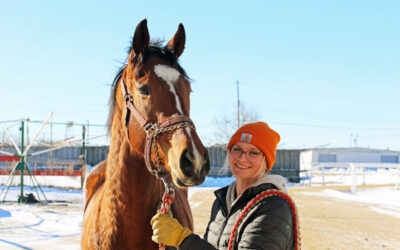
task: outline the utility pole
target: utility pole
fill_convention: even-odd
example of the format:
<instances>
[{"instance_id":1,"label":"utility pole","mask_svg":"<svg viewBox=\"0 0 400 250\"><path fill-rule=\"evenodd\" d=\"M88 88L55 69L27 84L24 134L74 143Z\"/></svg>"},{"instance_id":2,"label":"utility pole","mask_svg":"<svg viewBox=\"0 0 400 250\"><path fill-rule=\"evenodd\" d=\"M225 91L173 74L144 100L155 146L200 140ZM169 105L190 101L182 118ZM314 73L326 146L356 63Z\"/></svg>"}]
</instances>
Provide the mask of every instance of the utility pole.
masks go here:
<instances>
[{"instance_id":1,"label":"utility pole","mask_svg":"<svg viewBox=\"0 0 400 250\"><path fill-rule=\"evenodd\" d=\"M19 161L20 166L19 171L20 169L20 195L18 199L18 203L24 203L26 202L26 198L25 198L23 193L24 187L24 180L25 162L25 156L23 155L21 155L20 162ZM24 121L21 121L21 125L20 129L21 133L21 152L24 152Z\"/></svg>"},{"instance_id":2,"label":"utility pole","mask_svg":"<svg viewBox=\"0 0 400 250\"><path fill-rule=\"evenodd\" d=\"M239 81L236 81L237 87L237 129L239 129L240 125L240 106L239 91Z\"/></svg>"},{"instance_id":3,"label":"utility pole","mask_svg":"<svg viewBox=\"0 0 400 250\"><path fill-rule=\"evenodd\" d=\"M85 151L84 156L85 154L85 163L87 163L89 159L89 152L87 147L88 145L86 145ZM89 120L87 120L87 124L85 132L86 134L86 138L89 138L89 131L90 129ZM89 144L89 142L87 143Z\"/></svg>"},{"instance_id":4,"label":"utility pole","mask_svg":"<svg viewBox=\"0 0 400 250\"><path fill-rule=\"evenodd\" d=\"M50 149L54 148L53 147L52 143L53 145L53 117L51 117L51 122L50 126L51 130L50 135ZM53 156L53 152L51 149L50 154L51 159Z\"/></svg>"},{"instance_id":5,"label":"utility pole","mask_svg":"<svg viewBox=\"0 0 400 250\"><path fill-rule=\"evenodd\" d=\"M85 141L86 139L86 126L84 125L82 125L82 152L81 150L82 159L85 163L86 161L86 153L85 155L86 149Z\"/></svg>"}]
</instances>

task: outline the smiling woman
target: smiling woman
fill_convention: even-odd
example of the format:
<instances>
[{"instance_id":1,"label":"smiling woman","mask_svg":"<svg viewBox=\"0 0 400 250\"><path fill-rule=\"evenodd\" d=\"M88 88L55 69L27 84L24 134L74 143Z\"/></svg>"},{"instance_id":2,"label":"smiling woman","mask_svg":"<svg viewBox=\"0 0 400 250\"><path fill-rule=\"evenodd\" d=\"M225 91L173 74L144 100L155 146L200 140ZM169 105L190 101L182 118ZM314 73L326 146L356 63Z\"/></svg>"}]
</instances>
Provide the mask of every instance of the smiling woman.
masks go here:
<instances>
[{"instance_id":1,"label":"smiling woman","mask_svg":"<svg viewBox=\"0 0 400 250\"><path fill-rule=\"evenodd\" d=\"M153 235L152 239L156 242L184 249L234 249L284 249L300 249L300 244L297 211L293 201L286 193L285 181L282 176L265 174L272 168L276 158L276 148L280 138L279 134L273 130L264 122L248 123L237 130L231 138L227 148L229 157L230 167L236 180L229 185L215 192L216 199L213 204L209 223L203 239L193 233L182 225L176 220L164 214L158 214L152 219Z\"/></svg>"},{"instance_id":2,"label":"smiling woman","mask_svg":"<svg viewBox=\"0 0 400 250\"><path fill-rule=\"evenodd\" d=\"M233 174L236 178L236 188L237 196L239 196L250 186L258 180L262 178L262 175L264 175L267 169L266 162L264 155L259 151L258 147L250 143L242 141L237 142L230 148L229 153L230 168Z\"/></svg>"}]
</instances>

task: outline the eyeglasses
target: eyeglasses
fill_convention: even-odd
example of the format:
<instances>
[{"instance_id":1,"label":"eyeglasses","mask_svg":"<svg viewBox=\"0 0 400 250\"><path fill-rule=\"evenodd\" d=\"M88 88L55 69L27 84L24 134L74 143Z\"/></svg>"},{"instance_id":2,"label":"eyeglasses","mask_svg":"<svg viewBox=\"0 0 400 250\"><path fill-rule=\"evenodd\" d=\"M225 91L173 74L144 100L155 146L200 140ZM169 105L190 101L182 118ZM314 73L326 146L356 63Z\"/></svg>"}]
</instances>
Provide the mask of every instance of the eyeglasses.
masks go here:
<instances>
[{"instance_id":1,"label":"eyeglasses","mask_svg":"<svg viewBox=\"0 0 400 250\"><path fill-rule=\"evenodd\" d=\"M235 146L231 148L230 153L232 157L240 159L243 153L244 153L248 161L254 161L258 160L261 155L263 155L264 154L258 151L253 150L249 151L244 151L239 147Z\"/></svg>"}]
</instances>

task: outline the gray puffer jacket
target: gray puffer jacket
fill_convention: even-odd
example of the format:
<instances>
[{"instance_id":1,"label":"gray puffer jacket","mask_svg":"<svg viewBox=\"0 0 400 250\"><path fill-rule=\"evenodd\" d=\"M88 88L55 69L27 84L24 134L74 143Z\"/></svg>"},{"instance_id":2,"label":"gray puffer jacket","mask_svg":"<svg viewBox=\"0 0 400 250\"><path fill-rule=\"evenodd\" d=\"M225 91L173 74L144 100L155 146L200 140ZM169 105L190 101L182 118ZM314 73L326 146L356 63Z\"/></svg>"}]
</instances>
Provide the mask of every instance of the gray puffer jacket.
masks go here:
<instances>
[{"instance_id":1,"label":"gray puffer jacket","mask_svg":"<svg viewBox=\"0 0 400 250\"><path fill-rule=\"evenodd\" d=\"M272 196L264 199L253 208L244 218L241 224L238 228L235 249L294 249L294 233L292 213L290 207L285 199L279 196ZM282 177L274 175L267 175L253 186L247 189L240 197L231 199L230 198L235 189L234 187L235 183L215 191L216 199L212 208L210 220L203 240L197 235L193 234L187 237L182 243L178 249L188 249L192 250L203 249L227 249L231 232L237 219L246 205L256 196L262 192L269 189L278 189L281 191L286 192L284 181Z\"/></svg>"}]
</instances>

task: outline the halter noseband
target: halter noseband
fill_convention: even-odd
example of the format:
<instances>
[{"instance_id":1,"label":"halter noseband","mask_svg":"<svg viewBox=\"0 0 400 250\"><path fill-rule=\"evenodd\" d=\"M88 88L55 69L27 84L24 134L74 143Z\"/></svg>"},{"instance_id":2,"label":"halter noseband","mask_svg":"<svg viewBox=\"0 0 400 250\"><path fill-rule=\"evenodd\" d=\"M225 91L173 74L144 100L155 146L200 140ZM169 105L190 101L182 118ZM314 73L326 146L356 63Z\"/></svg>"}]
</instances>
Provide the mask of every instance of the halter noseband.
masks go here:
<instances>
[{"instance_id":1,"label":"halter noseband","mask_svg":"<svg viewBox=\"0 0 400 250\"><path fill-rule=\"evenodd\" d=\"M150 172L158 178L162 178L168 175L170 173L164 169L162 171L160 167L164 165L158 154L158 147L156 142L158 135L168 131L173 131L185 127L190 127L195 128L194 124L190 118L186 116L177 114L173 115L166 120L160 123L153 123L146 121L143 117L134 106L133 97L129 94L123 78L121 77L122 86L121 88L124 98L126 106L126 111L125 124L127 131L128 141L129 139L129 130L128 126L130 121L131 115L132 114L136 120L145 131L146 133L146 140L144 156L146 166ZM151 160L151 148L153 145L153 150L154 156L156 163L156 167Z\"/></svg>"}]
</instances>

